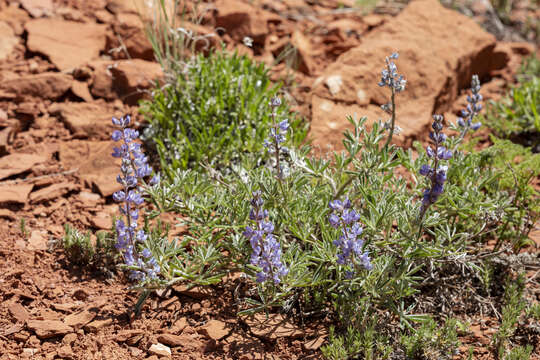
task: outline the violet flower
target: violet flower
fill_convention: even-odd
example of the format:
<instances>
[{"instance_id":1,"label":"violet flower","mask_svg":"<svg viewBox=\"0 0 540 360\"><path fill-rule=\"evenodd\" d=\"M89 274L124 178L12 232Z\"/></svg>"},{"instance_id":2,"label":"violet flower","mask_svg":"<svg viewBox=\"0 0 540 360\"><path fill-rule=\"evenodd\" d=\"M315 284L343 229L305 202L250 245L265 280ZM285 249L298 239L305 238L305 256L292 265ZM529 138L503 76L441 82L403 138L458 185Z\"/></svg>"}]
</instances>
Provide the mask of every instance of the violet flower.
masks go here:
<instances>
[{"instance_id":1,"label":"violet flower","mask_svg":"<svg viewBox=\"0 0 540 360\"><path fill-rule=\"evenodd\" d=\"M268 216L268 211L263 208L263 203L261 191L254 191L251 202L252 208L249 215L250 219L256 223L254 227L247 226L243 234L249 240L253 250L251 257L250 263L262 270L256 274L256 282L262 283L270 279L276 284L280 283L281 279L288 274L289 270L281 261L281 248L279 243L272 233L274 229L274 225L270 222L265 220Z\"/></svg>"},{"instance_id":2,"label":"violet flower","mask_svg":"<svg viewBox=\"0 0 540 360\"><path fill-rule=\"evenodd\" d=\"M359 262L367 271L373 268L368 252L363 250L364 241L357 238L362 234L363 230L359 222L360 215L353 209L349 199L345 199L344 201L336 200L330 202L329 206L333 212L329 216L329 221L332 227L337 229L341 229L341 234L339 238L332 243L338 247L340 251L337 262L341 265L350 265L354 266ZM348 270L346 276L350 279L355 273Z\"/></svg>"},{"instance_id":3,"label":"violet flower","mask_svg":"<svg viewBox=\"0 0 540 360\"><path fill-rule=\"evenodd\" d=\"M430 187L424 191L421 210L420 213L420 220L422 219L426 211L430 205L436 202L444 190L444 184L447 178L447 172L448 166L439 164L441 163L439 162L448 160L453 156L453 152L442 145L447 139L446 135L442 132L444 119L442 115L433 115L434 122L432 124L433 132L430 132L431 143L434 147L428 146L426 150L428 157L432 159L432 165L425 164L421 166L419 173L430 180Z\"/></svg>"},{"instance_id":4,"label":"violet flower","mask_svg":"<svg viewBox=\"0 0 540 360\"><path fill-rule=\"evenodd\" d=\"M120 119L112 118L113 125L119 126L122 130L115 130L112 135L112 139L116 142L122 141L119 147L114 147L112 156L121 159L121 174L117 176L117 182L123 186L123 190L116 191L112 196L115 201L120 203L120 212L124 215L124 219L120 219L116 221L117 242L115 246L122 253L126 266L136 267L140 270L132 270L129 275L132 280L144 281L147 277L154 280L160 271L160 267L149 249L145 248L138 254L139 243L144 243L148 237L144 230L138 228L137 221L139 217L139 207L144 202L138 182L144 182L143 178L149 176L152 171L147 163L148 159L141 151L141 144L135 142L139 135L138 131L128 127L131 121L130 116L128 115ZM158 181L159 177L154 177L152 181Z\"/></svg>"}]
</instances>

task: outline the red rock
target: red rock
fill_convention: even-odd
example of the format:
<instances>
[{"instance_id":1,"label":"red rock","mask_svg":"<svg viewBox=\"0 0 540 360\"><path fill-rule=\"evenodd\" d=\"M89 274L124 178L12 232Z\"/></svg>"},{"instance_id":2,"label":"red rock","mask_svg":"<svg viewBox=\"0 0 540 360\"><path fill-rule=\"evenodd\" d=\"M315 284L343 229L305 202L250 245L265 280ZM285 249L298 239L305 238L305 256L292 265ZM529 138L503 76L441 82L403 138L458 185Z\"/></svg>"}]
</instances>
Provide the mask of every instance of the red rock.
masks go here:
<instances>
[{"instance_id":1,"label":"red rock","mask_svg":"<svg viewBox=\"0 0 540 360\"><path fill-rule=\"evenodd\" d=\"M23 348L22 355L26 357L33 358L38 352L39 354L39 349L35 348Z\"/></svg>"},{"instance_id":2,"label":"red rock","mask_svg":"<svg viewBox=\"0 0 540 360\"><path fill-rule=\"evenodd\" d=\"M59 98L67 92L71 86L72 79L69 75L61 73L54 73L50 72L33 75L26 75L13 79L2 81L0 84L0 88L14 97L17 102L21 102L27 98L38 98L54 100Z\"/></svg>"},{"instance_id":3,"label":"red rock","mask_svg":"<svg viewBox=\"0 0 540 360\"><path fill-rule=\"evenodd\" d=\"M71 314L64 318L64 323L69 326L73 327L74 329L78 329L84 326L90 322L95 318L96 314L87 310L84 310L79 312Z\"/></svg>"},{"instance_id":4,"label":"red rock","mask_svg":"<svg viewBox=\"0 0 540 360\"><path fill-rule=\"evenodd\" d=\"M103 98L108 100L112 100L117 98L116 92L114 87L113 76L111 71L112 67L116 66L116 62L107 60L97 60L89 63L89 67L93 69L92 75L92 79L90 87L91 94L96 97Z\"/></svg>"},{"instance_id":5,"label":"red rock","mask_svg":"<svg viewBox=\"0 0 540 360\"><path fill-rule=\"evenodd\" d=\"M3 218L14 221L16 218L15 213L11 211L8 209L0 209L0 218Z\"/></svg>"},{"instance_id":6,"label":"red rock","mask_svg":"<svg viewBox=\"0 0 540 360\"><path fill-rule=\"evenodd\" d=\"M252 334L259 337L270 339L275 339L284 337L289 338L298 338L304 336L304 331L290 322L281 314L270 314L267 318L266 314L262 314L258 313L250 317L245 317L242 319L249 327Z\"/></svg>"},{"instance_id":7,"label":"red rock","mask_svg":"<svg viewBox=\"0 0 540 360\"><path fill-rule=\"evenodd\" d=\"M131 58L141 59L150 61L154 61L154 54L152 46L146 35L143 23L141 21L141 16L137 14L121 13L117 15L117 21L114 23L115 33L122 38L122 44Z\"/></svg>"},{"instance_id":8,"label":"red rock","mask_svg":"<svg viewBox=\"0 0 540 360\"><path fill-rule=\"evenodd\" d=\"M15 33L15 34L19 36L23 34L24 30L23 24L30 18L27 12L20 8L18 2L13 2L8 6L3 8L0 12L0 20L1 20L7 23L11 26Z\"/></svg>"},{"instance_id":9,"label":"red rock","mask_svg":"<svg viewBox=\"0 0 540 360\"><path fill-rule=\"evenodd\" d=\"M33 188L33 184L17 184L15 185L0 185L0 204L9 203L25 204L27 202L28 196Z\"/></svg>"},{"instance_id":10,"label":"red rock","mask_svg":"<svg viewBox=\"0 0 540 360\"><path fill-rule=\"evenodd\" d=\"M247 3L237 0L219 0L214 3L218 13L216 20L216 27L220 27L224 29L229 36L238 42L242 41L244 37L249 37L258 43L264 43L265 36L269 33L267 23L268 20L273 19L279 22L282 19L269 12L260 9Z\"/></svg>"},{"instance_id":11,"label":"red rock","mask_svg":"<svg viewBox=\"0 0 540 360\"><path fill-rule=\"evenodd\" d=\"M60 70L73 69L89 61L98 57L101 51L105 50L106 40L106 25L92 23L81 23L56 19L35 19L26 23L25 28L28 33L28 39L27 44L28 50L42 54L48 57L55 66Z\"/></svg>"},{"instance_id":12,"label":"red rock","mask_svg":"<svg viewBox=\"0 0 540 360\"><path fill-rule=\"evenodd\" d=\"M15 302L8 305L8 310L11 315L12 316L19 322L24 322L29 319L30 316L26 309L19 303Z\"/></svg>"},{"instance_id":13,"label":"red rock","mask_svg":"<svg viewBox=\"0 0 540 360\"><path fill-rule=\"evenodd\" d=\"M84 329L89 332L96 332L100 329L107 326L112 324L113 322L112 318L107 318L105 319L95 320L84 326Z\"/></svg>"},{"instance_id":14,"label":"red rock","mask_svg":"<svg viewBox=\"0 0 540 360\"><path fill-rule=\"evenodd\" d=\"M4 21L0 21L0 60L6 59L11 53L15 47L18 42L18 38L16 37L14 32L12 28Z\"/></svg>"},{"instance_id":15,"label":"red rock","mask_svg":"<svg viewBox=\"0 0 540 360\"><path fill-rule=\"evenodd\" d=\"M217 320L211 320L205 324L202 328L197 331L205 335L209 338L217 341L221 339L230 334L230 329L227 328L227 324L221 321Z\"/></svg>"},{"instance_id":16,"label":"red rock","mask_svg":"<svg viewBox=\"0 0 540 360\"><path fill-rule=\"evenodd\" d=\"M110 230L112 226L112 218L108 215L103 213L99 213L95 216L89 218L90 223L96 228L104 230Z\"/></svg>"},{"instance_id":17,"label":"red rock","mask_svg":"<svg viewBox=\"0 0 540 360\"><path fill-rule=\"evenodd\" d=\"M161 343L172 347L176 347L184 345L188 339L186 339L186 336L170 334L169 333L165 333L158 336L157 340Z\"/></svg>"},{"instance_id":18,"label":"red rock","mask_svg":"<svg viewBox=\"0 0 540 360\"><path fill-rule=\"evenodd\" d=\"M83 100L87 102L92 102L93 98L89 90L88 84L86 83L87 82L74 80L72 83L71 88L72 92L77 96Z\"/></svg>"},{"instance_id":19,"label":"red rock","mask_svg":"<svg viewBox=\"0 0 540 360\"><path fill-rule=\"evenodd\" d=\"M360 45L341 55L334 64L329 65L323 75L314 85L312 93L312 111L311 136L315 139L314 146L330 144L333 148L341 148L342 132L351 127L344 115L356 113L360 116L368 115L368 126L380 118L386 121L388 117L378 106L387 102L390 96L388 89L378 87L380 72L384 65L384 59L396 50L401 55L396 62L399 74L404 74L407 84L406 90L397 95L397 125L403 129L402 135L395 138L396 142L407 143L418 135L426 131L432 121L431 114L449 111L460 90L469 86L472 74L476 73L481 77L491 72L490 64L495 44L495 38L483 30L472 20L454 11L445 8L436 0L417 0L412 2L397 16L364 36ZM331 92L326 84L328 77L340 76L343 83Z\"/></svg>"},{"instance_id":20,"label":"red rock","mask_svg":"<svg viewBox=\"0 0 540 360\"><path fill-rule=\"evenodd\" d=\"M65 182L61 183L57 183L38 190L30 194L30 201L33 203L37 203L39 202L52 200L62 196L78 188L76 184Z\"/></svg>"},{"instance_id":21,"label":"red rock","mask_svg":"<svg viewBox=\"0 0 540 360\"><path fill-rule=\"evenodd\" d=\"M309 39L305 36L299 31L295 30L291 38L291 42L297 51L298 61L298 70L308 75L312 75L315 69L315 65L312 60L313 50L310 43Z\"/></svg>"},{"instance_id":22,"label":"red rock","mask_svg":"<svg viewBox=\"0 0 540 360\"><path fill-rule=\"evenodd\" d=\"M81 137L103 136L111 133L113 128L111 119L117 112L109 105L98 102L91 103L73 102L67 102L65 103L56 103L49 107L49 112L54 115L58 116L66 125L74 135Z\"/></svg>"},{"instance_id":23,"label":"red rock","mask_svg":"<svg viewBox=\"0 0 540 360\"><path fill-rule=\"evenodd\" d=\"M143 330L134 329L132 330L122 330L118 332L115 338L115 341L120 342L125 342L134 337L144 334Z\"/></svg>"},{"instance_id":24,"label":"red rock","mask_svg":"<svg viewBox=\"0 0 540 360\"><path fill-rule=\"evenodd\" d=\"M45 339L57 336L65 335L65 334L73 332L73 328L64 324L62 321L56 320L27 320L27 327L35 333L39 339Z\"/></svg>"},{"instance_id":25,"label":"red rock","mask_svg":"<svg viewBox=\"0 0 540 360\"><path fill-rule=\"evenodd\" d=\"M83 191L79 193L79 198L85 207L95 207L101 198L102 197L98 194L86 191Z\"/></svg>"},{"instance_id":26,"label":"red rock","mask_svg":"<svg viewBox=\"0 0 540 360\"><path fill-rule=\"evenodd\" d=\"M156 81L160 81L163 77L163 73L161 67L158 63L146 61L138 59L133 60L124 60L118 61L116 66L111 69L114 79L115 89L120 96L124 98L127 103L134 105L136 105L138 100L144 97L142 90L154 89Z\"/></svg>"},{"instance_id":27,"label":"red rock","mask_svg":"<svg viewBox=\"0 0 540 360\"><path fill-rule=\"evenodd\" d=\"M152 344L148 351L150 354L159 356L164 357L171 357L172 354L170 348L162 344L158 343L156 344Z\"/></svg>"},{"instance_id":28,"label":"red rock","mask_svg":"<svg viewBox=\"0 0 540 360\"><path fill-rule=\"evenodd\" d=\"M34 230L31 233L30 239L29 237L27 248L30 250L38 250L43 251L47 250L48 246L47 232L43 230Z\"/></svg>"},{"instance_id":29,"label":"red rock","mask_svg":"<svg viewBox=\"0 0 540 360\"><path fill-rule=\"evenodd\" d=\"M54 9L52 0L19 0L22 6L31 16L35 18L39 18L45 16L51 16Z\"/></svg>"},{"instance_id":30,"label":"red rock","mask_svg":"<svg viewBox=\"0 0 540 360\"><path fill-rule=\"evenodd\" d=\"M59 348L57 352L58 356L63 359L72 359L76 358L75 354L74 354L72 349L70 345L64 345Z\"/></svg>"},{"instance_id":31,"label":"red rock","mask_svg":"<svg viewBox=\"0 0 540 360\"><path fill-rule=\"evenodd\" d=\"M63 339L62 338L62 343L68 345L72 345L76 340L77 342L77 334L73 333L68 333L70 334L65 335Z\"/></svg>"},{"instance_id":32,"label":"red rock","mask_svg":"<svg viewBox=\"0 0 540 360\"><path fill-rule=\"evenodd\" d=\"M318 350L326 340L326 336L320 336L313 339L309 340L303 344L305 349L308 350Z\"/></svg>"},{"instance_id":33,"label":"red rock","mask_svg":"<svg viewBox=\"0 0 540 360\"><path fill-rule=\"evenodd\" d=\"M9 155L0 158L0 180L10 176L20 174L27 171L31 170L35 165L45 162L48 158L44 156L33 154L16 153Z\"/></svg>"},{"instance_id":34,"label":"red rock","mask_svg":"<svg viewBox=\"0 0 540 360\"><path fill-rule=\"evenodd\" d=\"M51 303L52 307L59 311L68 312L73 311L73 310L81 307L81 304L71 303Z\"/></svg>"},{"instance_id":35,"label":"red rock","mask_svg":"<svg viewBox=\"0 0 540 360\"><path fill-rule=\"evenodd\" d=\"M120 161L111 157L115 144L111 141L96 142L94 141L81 141L77 140L61 144L59 152L60 161L65 168L72 168L77 167L79 176L91 186L95 186L101 195L106 197L111 195L123 187L115 181L119 171Z\"/></svg>"}]
</instances>

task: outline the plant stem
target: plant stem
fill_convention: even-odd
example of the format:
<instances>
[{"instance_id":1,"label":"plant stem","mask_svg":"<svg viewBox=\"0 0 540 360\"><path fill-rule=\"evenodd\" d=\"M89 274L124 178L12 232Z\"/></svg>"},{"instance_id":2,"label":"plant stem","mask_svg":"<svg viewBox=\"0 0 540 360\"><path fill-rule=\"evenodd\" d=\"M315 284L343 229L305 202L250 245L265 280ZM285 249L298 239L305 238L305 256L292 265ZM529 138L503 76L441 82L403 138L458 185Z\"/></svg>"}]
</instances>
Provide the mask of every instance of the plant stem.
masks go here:
<instances>
[{"instance_id":1,"label":"plant stem","mask_svg":"<svg viewBox=\"0 0 540 360\"><path fill-rule=\"evenodd\" d=\"M394 87L391 87L391 126L389 135L385 144L384 147L387 148L392 140L395 127L396 112L395 95L395 91Z\"/></svg>"}]
</instances>

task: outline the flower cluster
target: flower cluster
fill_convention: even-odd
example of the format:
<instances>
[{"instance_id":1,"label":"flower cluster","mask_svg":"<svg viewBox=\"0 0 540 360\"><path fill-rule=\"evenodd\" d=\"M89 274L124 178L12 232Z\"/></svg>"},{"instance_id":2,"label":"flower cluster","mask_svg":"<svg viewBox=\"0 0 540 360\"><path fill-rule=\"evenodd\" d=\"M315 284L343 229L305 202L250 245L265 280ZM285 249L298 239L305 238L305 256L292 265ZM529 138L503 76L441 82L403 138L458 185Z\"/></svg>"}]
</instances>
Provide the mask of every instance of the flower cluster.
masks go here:
<instances>
[{"instance_id":1,"label":"flower cluster","mask_svg":"<svg viewBox=\"0 0 540 360\"><path fill-rule=\"evenodd\" d=\"M262 283L269 279L273 279L274 283L278 284L281 278L287 275L289 270L281 261L281 246L272 233L274 229L274 225L270 222L265 220L268 216L268 211L263 208L263 203L262 196L260 191L254 191L251 202L252 208L249 215L250 219L256 223L254 228L247 226L244 232L244 236L249 240L253 250L251 257L251 264L260 268L262 270L257 273L257 282Z\"/></svg>"},{"instance_id":2,"label":"flower cluster","mask_svg":"<svg viewBox=\"0 0 540 360\"><path fill-rule=\"evenodd\" d=\"M443 115L433 115L434 122L432 124L432 131L429 136L434 149L428 146L426 150L427 154L433 161L433 166L426 164L422 165L419 171L420 174L427 177L431 181L431 186L427 189L424 192L422 203L421 216L422 217L429 206L435 202L443 192L448 167L445 165L440 165L440 161L444 160L448 160L452 157L453 152L442 145L447 139L446 134L442 133L443 125Z\"/></svg>"},{"instance_id":3,"label":"flower cluster","mask_svg":"<svg viewBox=\"0 0 540 360\"><path fill-rule=\"evenodd\" d=\"M285 177L288 170L283 164L280 164L280 155L288 153L288 148L281 145L286 139L286 134L289 128L288 118L279 122L276 120L277 116L276 110L281 104L280 98L276 97L271 99L270 104L272 111L271 116L273 120L273 125L270 131L270 138L264 141L264 146L268 149L269 153L275 156L275 166L277 170L278 178L281 179Z\"/></svg>"},{"instance_id":4,"label":"flower cluster","mask_svg":"<svg viewBox=\"0 0 540 360\"><path fill-rule=\"evenodd\" d=\"M341 229L341 234L339 238L333 242L342 251L338 255L338 264L342 265L355 264L355 258L359 261L365 269L372 270L371 260L367 251L362 252L363 244L363 240L357 238L362 234L363 230L359 222L360 215L353 209L351 209L352 204L348 198L343 201L335 200L330 202L329 206L332 211L329 217L329 221L332 227ZM353 272L347 272L347 277L352 277Z\"/></svg>"},{"instance_id":5,"label":"flower cluster","mask_svg":"<svg viewBox=\"0 0 540 360\"><path fill-rule=\"evenodd\" d=\"M477 75L473 75L471 82L471 89L472 95L467 95L467 100L468 104L466 109L461 110L461 117L457 117L457 123L459 127L461 127L463 132L467 132L469 128L474 131L478 130L482 124L481 122L472 122L475 116L482 110L482 106L481 102L483 98L479 92L481 88L479 79Z\"/></svg>"},{"instance_id":6,"label":"flower cluster","mask_svg":"<svg viewBox=\"0 0 540 360\"><path fill-rule=\"evenodd\" d=\"M399 54L395 52L385 59L386 64L386 68L382 70L381 75L381 81L377 84L381 87L387 86L393 90L393 91L400 92L404 90L406 85L406 81L403 76L398 74L396 64L391 60L398 60Z\"/></svg>"},{"instance_id":7,"label":"flower cluster","mask_svg":"<svg viewBox=\"0 0 540 360\"><path fill-rule=\"evenodd\" d=\"M128 127L130 123L130 115L119 119L115 118L111 119L114 125L121 127L121 130L115 130L111 136L115 142L122 141L121 147L114 147L112 156L121 159L121 174L117 176L117 182L123 186L123 190L119 190L113 194L113 199L120 204L120 212L124 215L125 221L121 219L116 221L117 242L115 247L123 253L125 264L130 267L135 267L141 270L131 270L130 277L135 280L144 281L147 277L156 278L160 268L150 250L145 247L139 255L138 248L138 243L144 243L148 237L144 230L138 229L137 222L139 218L139 207L144 201L140 191L139 182L152 173L147 157L141 152L141 144L134 141L139 137L139 132ZM155 175L149 183L154 184L160 179Z\"/></svg>"}]
</instances>

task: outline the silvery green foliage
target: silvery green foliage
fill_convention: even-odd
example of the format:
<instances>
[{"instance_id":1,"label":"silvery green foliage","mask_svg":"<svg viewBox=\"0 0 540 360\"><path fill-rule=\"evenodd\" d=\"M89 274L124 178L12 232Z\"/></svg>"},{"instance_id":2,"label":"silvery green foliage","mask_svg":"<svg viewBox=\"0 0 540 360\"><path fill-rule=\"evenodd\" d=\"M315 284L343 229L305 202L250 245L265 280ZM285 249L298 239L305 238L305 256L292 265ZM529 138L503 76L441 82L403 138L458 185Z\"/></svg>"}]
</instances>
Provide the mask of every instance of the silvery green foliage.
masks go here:
<instances>
[{"instance_id":1,"label":"silvery green foliage","mask_svg":"<svg viewBox=\"0 0 540 360\"><path fill-rule=\"evenodd\" d=\"M158 211L181 213L187 216L178 224L188 226L189 232L181 241L169 242L158 236L152 253L162 261L163 286L184 280L196 284L218 283L227 272L245 272L249 289L238 302L240 314L279 308L284 312L294 311L304 317L327 313L339 325L361 331L375 328L381 314L390 314L406 329L413 329L414 322L429 321L429 317L415 312L417 294L424 280L444 276L443 267L453 263L472 277L481 277L480 242L503 226L501 234L506 236L520 232L523 225L514 212L517 199L530 199L525 191L528 180L516 185L518 194L504 181L508 178L508 169L497 164L489 151L474 153L447 150L460 148L463 137L448 137L442 133L442 117L435 116L431 138L436 150L416 144L418 156L390 144L391 135L381 122L366 126L366 118L350 119L352 130L344 134L344 152L334 153L331 159L311 157L309 147L291 147L288 153L289 167L288 177L275 176L275 169L253 161L241 161L225 174L209 167L206 172L177 169L169 172L170 179L148 190ZM253 248L245 234L246 226L264 219L265 234L272 234L272 240L281 245L279 260L289 272L274 282L256 282L262 268L250 258ZM353 208L354 214L347 212L345 225L354 227L355 236L361 235L362 245L353 243L345 248L336 242L338 220L331 214ZM250 201L259 192L264 204L263 216L249 218L254 206ZM364 270L351 272L346 253L357 255ZM438 191L435 200L430 194L428 210L424 192L443 182L445 191ZM273 139L285 142L276 125ZM436 159L445 162L444 169L431 162ZM257 209L261 210L262 202L257 200ZM365 252L369 248L369 263Z\"/></svg>"}]
</instances>

